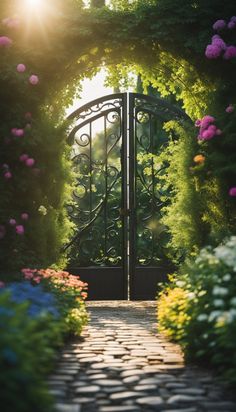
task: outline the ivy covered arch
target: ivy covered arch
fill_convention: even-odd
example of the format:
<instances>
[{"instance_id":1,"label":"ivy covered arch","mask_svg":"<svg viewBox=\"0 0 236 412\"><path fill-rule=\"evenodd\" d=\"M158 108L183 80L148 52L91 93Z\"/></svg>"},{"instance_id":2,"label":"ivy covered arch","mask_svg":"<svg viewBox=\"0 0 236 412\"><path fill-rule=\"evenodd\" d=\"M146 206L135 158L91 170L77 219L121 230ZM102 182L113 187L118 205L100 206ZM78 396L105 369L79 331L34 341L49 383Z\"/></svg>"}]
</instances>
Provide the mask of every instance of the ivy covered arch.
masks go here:
<instances>
[{"instance_id":1,"label":"ivy covered arch","mask_svg":"<svg viewBox=\"0 0 236 412\"><path fill-rule=\"evenodd\" d=\"M120 77L130 70L140 75L145 89L150 84L164 96L179 100L188 115L194 120L206 114L214 114L221 126L226 128L225 139L198 146L194 131L174 125L182 137L178 146L168 148L163 156L173 159L166 182L172 187L172 199L166 221L173 238L173 248L181 247L180 233L184 230L186 241L183 248L188 251L198 247L212 237L218 240L233 227L235 212L234 200L228 197L228 188L235 184L234 133L235 117L228 118L224 108L235 99L235 61L209 60L203 55L213 33L212 24L219 18L229 19L234 13L234 5L228 0L224 4L224 16L222 16L222 3L218 0L211 2L182 0L137 1L131 2L113 1L113 7L83 8L81 0L54 0L40 12L30 14L18 0L2 2L0 11L1 19L1 35L10 38L10 44L1 47L0 79L1 89L1 164L8 166L3 169L1 181L2 190L6 195L0 200L1 236L1 261L6 268L22 267L27 264L48 265L59 261L62 266L65 262L60 256L60 247L69 235L71 225L67 219L64 205L70 193L71 175L65 140L67 126L64 121L64 110L73 100L80 81L85 77L92 77L102 65L110 68L110 83L118 86ZM182 210L178 225L173 225L171 216L176 206ZM203 164L194 164L192 159L200 151L208 160ZM235 32L227 31L224 39L231 44L235 39ZM29 166L21 160L23 153L35 161ZM24 130L22 140L12 133L12 129ZM39 81L36 85L28 82L31 74L38 76ZM14 225L9 223L13 218L24 233L17 233ZM22 72L16 70L17 64L25 64L26 70ZM229 155L231 159L230 166L225 167L225 159ZM27 222L21 221L24 213L28 215ZM173 176L186 176L180 181ZM19 18L12 18L17 11Z\"/></svg>"}]
</instances>

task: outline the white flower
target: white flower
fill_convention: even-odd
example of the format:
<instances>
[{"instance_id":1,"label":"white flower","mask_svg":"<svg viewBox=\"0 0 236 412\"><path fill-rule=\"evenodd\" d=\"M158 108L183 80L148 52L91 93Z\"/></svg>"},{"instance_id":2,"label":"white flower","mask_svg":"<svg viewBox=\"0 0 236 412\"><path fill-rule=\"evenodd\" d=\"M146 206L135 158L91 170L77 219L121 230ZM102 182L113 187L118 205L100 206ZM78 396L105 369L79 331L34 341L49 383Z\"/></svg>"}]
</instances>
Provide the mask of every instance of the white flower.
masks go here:
<instances>
[{"instance_id":1,"label":"white flower","mask_svg":"<svg viewBox=\"0 0 236 412\"><path fill-rule=\"evenodd\" d=\"M230 298L232 299L230 301L231 305L236 306L236 297L232 297L234 298Z\"/></svg>"},{"instance_id":2,"label":"white flower","mask_svg":"<svg viewBox=\"0 0 236 412\"><path fill-rule=\"evenodd\" d=\"M223 287L215 286L214 287L212 291L212 294L215 296L222 296L222 297L227 295L228 293L228 289Z\"/></svg>"},{"instance_id":3,"label":"white flower","mask_svg":"<svg viewBox=\"0 0 236 412\"><path fill-rule=\"evenodd\" d=\"M197 295L193 292L189 292L188 295L189 300L190 299L194 299L196 296Z\"/></svg>"},{"instance_id":4,"label":"white flower","mask_svg":"<svg viewBox=\"0 0 236 412\"><path fill-rule=\"evenodd\" d=\"M201 322L202 321L204 321L208 319L208 318L207 314L200 314L199 316L198 314L197 320Z\"/></svg>"},{"instance_id":5,"label":"white flower","mask_svg":"<svg viewBox=\"0 0 236 412\"><path fill-rule=\"evenodd\" d=\"M180 281L180 280L176 282L176 285L181 288L182 287L186 286L185 285L185 282L184 281Z\"/></svg>"},{"instance_id":6,"label":"white flower","mask_svg":"<svg viewBox=\"0 0 236 412\"><path fill-rule=\"evenodd\" d=\"M216 299L213 301L213 305L216 307L219 307L224 306L224 301L221 299Z\"/></svg>"},{"instance_id":7,"label":"white flower","mask_svg":"<svg viewBox=\"0 0 236 412\"><path fill-rule=\"evenodd\" d=\"M209 323L210 322L213 321L217 318L222 314L222 311L217 310L212 312L211 312L208 318Z\"/></svg>"},{"instance_id":8,"label":"white flower","mask_svg":"<svg viewBox=\"0 0 236 412\"><path fill-rule=\"evenodd\" d=\"M231 279L231 274L228 273L224 275L222 279L225 281L230 281Z\"/></svg>"}]
</instances>

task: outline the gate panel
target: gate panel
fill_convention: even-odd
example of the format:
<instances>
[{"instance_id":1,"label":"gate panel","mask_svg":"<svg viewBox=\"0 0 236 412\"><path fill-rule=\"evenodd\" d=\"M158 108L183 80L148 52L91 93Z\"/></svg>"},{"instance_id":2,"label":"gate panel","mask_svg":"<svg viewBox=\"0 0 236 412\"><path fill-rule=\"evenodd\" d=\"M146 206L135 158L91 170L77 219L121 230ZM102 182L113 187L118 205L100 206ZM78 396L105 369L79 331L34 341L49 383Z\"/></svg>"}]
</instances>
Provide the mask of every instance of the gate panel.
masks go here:
<instances>
[{"instance_id":1,"label":"gate panel","mask_svg":"<svg viewBox=\"0 0 236 412\"><path fill-rule=\"evenodd\" d=\"M131 94L129 99L130 121L130 150L131 156L130 179L130 202L131 206L130 227L130 247L131 251L130 260L130 298L136 300L155 299L157 291L157 286L158 282L165 281L169 272L174 269L168 263L166 248L169 239L167 231L161 222L162 212L165 201L163 201L163 187L162 178L165 173L165 168L159 160L158 154L160 154L161 149L167 140L167 136L163 128L163 122L173 119L179 119L183 117L183 112L174 107L163 100L139 94Z\"/></svg>"},{"instance_id":2,"label":"gate panel","mask_svg":"<svg viewBox=\"0 0 236 412\"><path fill-rule=\"evenodd\" d=\"M125 273L126 261L125 215L121 212L125 209L127 194L126 189L127 185L126 178L126 143L127 131L126 122L126 95L119 94L104 97L84 106L69 117L74 120L73 128L69 136L69 141L72 146L72 157L76 182L73 194L73 203L68 206L69 214L75 225L75 234L69 245L71 257L70 270L79 274L83 280L89 282L90 299L125 299L127 295L127 290Z\"/></svg>"}]
</instances>

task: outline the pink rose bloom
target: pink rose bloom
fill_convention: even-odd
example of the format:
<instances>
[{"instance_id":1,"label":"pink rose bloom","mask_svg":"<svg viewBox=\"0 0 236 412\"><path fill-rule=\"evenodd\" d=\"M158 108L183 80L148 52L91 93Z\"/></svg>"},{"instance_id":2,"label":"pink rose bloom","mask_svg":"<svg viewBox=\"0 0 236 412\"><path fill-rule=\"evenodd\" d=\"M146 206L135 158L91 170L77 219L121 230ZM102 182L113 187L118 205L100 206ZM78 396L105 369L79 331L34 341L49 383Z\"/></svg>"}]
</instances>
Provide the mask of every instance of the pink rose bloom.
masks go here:
<instances>
[{"instance_id":1,"label":"pink rose bloom","mask_svg":"<svg viewBox=\"0 0 236 412\"><path fill-rule=\"evenodd\" d=\"M9 171L4 174L4 178L7 179L7 180L12 178L12 173Z\"/></svg>"},{"instance_id":2,"label":"pink rose bloom","mask_svg":"<svg viewBox=\"0 0 236 412\"><path fill-rule=\"evenodd\" d=\"M1 281L0 282L0 288L1 288L5 287L5 283Z\"/></svg>"},{"instance_id":3,"label":"pink rose bloom","mask_svg":"<svg viewBox=\"0 0 236 412\"><path fill-rule=\"evenodd\" d=\"M231 104L224 110L228 113L232 113L234 110L234 106Z\"/></svg>"},{"instance_id":4,"label":"pink rose bloom","mask_svg":"<svg viewBox=\"0 0 236 412\"><path fill-rule=\"evenodd\" d=\"M16 220L12 218L9 220L9 223L11 226L15 226L17 222L16 221Z\"/></svg>"},{"instance_id":5,"label":"pink rose bloom","mask_svg":"<svg viewBox=\"0 0 236 412\"><path fill-rule=\"evenodd\" d=\"M26 66L23 64L18 64L17 67L17 72L22 73L26 71Z\"/></svg>"},{"instance_id":6,"label":"pink rose bloom","mask_svg":"<svg viewBox=\"0 0 236 412\"><path fill-rule=\"evenodd\" d=\"M24 135L24 130L22 129L17 129L15 132L15 136L19 137L23 137Z\"/></svg>"},{"instance_id":7,"label":"pink rose bloom","mask_svg":"<svg viewBox=\"0 0 236 412\"><path fill-rule=\"evenodd\" d=\"M222 50L226 50L227 47L225 41L224 43L223 39L220 38L220 35L218 38L214 38L212 41L212 45L218 47Z\"/></svg>"},{"instance_id":8,"label":"pink rose bloom","mask_svg":"<svg viewBox=\"0 0 236 412\"><path fill-rule=\"evenodd\" d=\"M236 197L236 187L231 187L229 191L229 195L233 197Z\"/></svg>"},{"instance_id":9,"label":"pink rose bloom","mask_svg":"<svg viewBox=\"0 0 236 412\"><path fill-rule=\"evenodd\" d=\"M26 154L22 154L19 158L20 162L24 162L30 157Z\"/></svg>"},{"instance_id":10,"label":"pink rose bloom","mask_svg":"<svg viewBox=\"0 0 236 412\"><path fill-rule=\"evenodd\" d=\"M208 129L202 132L202 139L205 140L209 140L214 137L215 134L214 131Z\"/></svg>"},{"instance_id":11,"label":"pink rose bloom","mask_svg":"<svg viewBox=\"0 0 236 412\"><path fill-rule=\"evenodd\" d=\"M232 58L236 57L236 46L231 46L227 47L227 48L223 56L224 59L228 60Z\"/></svg>"},{"instance_id":12,"label":"pink rose bloom","mask_svg":"<svg viewBox=\"0 0 236 412\"><path fill-rule=\"evenodd\" d=\"M29 218L29 214L27 213L22 213L21 215L21 219L27 221Z\"/></svg>"},{"instance_id":13,"label":"pink rose bloom","mask_svg":"<svg viewBox=\"0 0 236 412\"><path fill-rule=\"evenodd\" d=\"M236 26L236 22L232 21L230 21L227 26L229 30L230 29L234 29Z\"/></svg>"},{"instance_id":14,"label":"pink rose bloom","mask_svg":"<svg viewBox=\"0 0 236 412\"><path fill-rule=\"evenodd\" d=\"M203 117L201 121L201 129L203 130L207 128L211 123L215 122L215 118L213 116L207 115Z\"/></svg>"},{"instance_id":15,"label":"pink rose bloom","mask_svg":"<svg viewBox=\"0 0 236 412\"><path fill-rule=\"evenodd\" d=\"M223 20L218 20L212 25L214 26L212 26L214 30L218 31L224 29L226 26L226 22Z\"/></svg>"},{"instance_id":16,"label":"pink rose bloom","mask_svg":"<svg viewBox=\"0 0 236 412\"><path fill-rule=\"evenodd\" d=\"M205 56L209 59L215 59L219 57L221 53L222 49L217 45L211 44L213 45L208 45L206 48L205 52Z\"/></svg>"},{"instance_id":17,"label":"pink rose bloom","mask_svg":"<svg viewBox=\"0 0 236 412\"><path fill-rule=\"evenodd\" d=\"M39 83L39 79L37 75L31 75L29 78L29 83L33 85L37 85Z\"/></svg>"},{"instance_id":18,"label":"pink rose bloom","mask_svg":"<svg viewBox=\"0 0 236 412\"><path fill-rule=\"evenodd\" d=\"M35 159L31 158L27 158L29 159L26 159L25 163L28 167L32 167L35 163Z\"/></svg>"},{"instance_id":19,"label":"pink rose bloom","mask_svg":"<svg viewBox=\"0 0 236 412\"><path fill-rule=\"evenodd\" d=\"M9 37L5 36L0 36L0 47L10 47L12 45L12 41Z\"/></svg>"},{"instance_id":20,"label":"pink rose bloom","mask_svg":"<svg viewBox=\"0 0 236 412\"><path fill-rule=\"evenodd\" d=\"M4 225L0 225L0 239L3 239L4 238L6 234L6 230Z\"/></svg>"},{"instance_id":21,"label":"pink rose bloom","mask_svg":"<svg viewBox=\"0 0 236 412\"><path fill-rule=\"evenodd\" d=\"M22 225L17 225L16 228L16 233L20 235L23 235L25 231L24 228L24 226Z\"/></svg>"}]
</instances>

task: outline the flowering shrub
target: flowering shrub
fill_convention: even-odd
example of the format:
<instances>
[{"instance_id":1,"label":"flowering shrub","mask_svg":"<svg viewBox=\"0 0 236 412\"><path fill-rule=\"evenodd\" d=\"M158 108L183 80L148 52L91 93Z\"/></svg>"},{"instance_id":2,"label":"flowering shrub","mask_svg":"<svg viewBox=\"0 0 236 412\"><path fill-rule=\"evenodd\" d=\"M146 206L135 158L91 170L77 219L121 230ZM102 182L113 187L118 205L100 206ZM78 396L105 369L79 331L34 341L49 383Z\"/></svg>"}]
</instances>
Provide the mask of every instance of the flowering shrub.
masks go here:
<instances>
[{"instance_id":1,"label":"flowering shrub","mask_svg":"<svg viewBox=\"0 0 236 412\"><path fill-rule=\"evenodd\" d=\"M236 46L232 45L226 45L225 41L221 38L219 34L217 34L212 37L212 41L211 44L206 47L205 54L208 59L216 59L222 56L223 56L224 59L228 60L236 57ZM236 16L232 16L227 25L225 21L226 20L217 20L213 25L213 29L218 32L224 30L222 29L227 29L231 30L235 28L236 28Z\"/></svg>"},{"instance_id":2,"label":"flowering shrub","mask_svg":"<svg viewBox=\"0 0 236 412\"><path fill-rule=\"evenodd\" d=\"M55 296L59 310L63 317L67 333L76 335L80 335L83 326L87 321L87 314L85 309L84 302L87 296L87 284L81 281L79 277L72 275L65 271L56 271L52 269L39 270L26 268L27 269L22 269L23 278L30 281L32 285L36 285L41 284L47 290Z\"/></svg>"},{"instance_id":3,"label":"flowering shrub","mask_svg":"<svg viewBox=\"0 0 236 412\"><path fill-rule=\"evenodd\" d=\"M185 275L176 280L162 293L158 306L161 315L159 319L162 330L164 330L172 337L181 342L186 352L188 358L207 361L218 368L221 373L232 382L236 384L236 364L235 351L236 329L236 285L235 281L236 265L236 236L232 236L228 241L214 248L210 247L202 249L195 262L187 264L185 268ZM176 327L176 321L181 323ZM172 315L168 319L169 312Z\"/></svg>"},{"instance_id":4,"label":"flowering shrub","mask_svg":"<svg viewBox=\"0 0 236 412\"><path fill-rule=\"evenodd\" d=\"M84 304L84 300L87 295L85 291L87 287L79 278L62 271L58 272L50 269L42 270L22 269L24 281L7 284L0 282L0 324L1 328L0 343L0 401L4 408L4 412L24 412L30 410L40 412L51 411L50 400L45 383L45 377L51 369L55 356L55 350L62 344L64 339L70 335L80 335L82 328L86 323L88 319Z\"/></svg>"}]
</instances>

